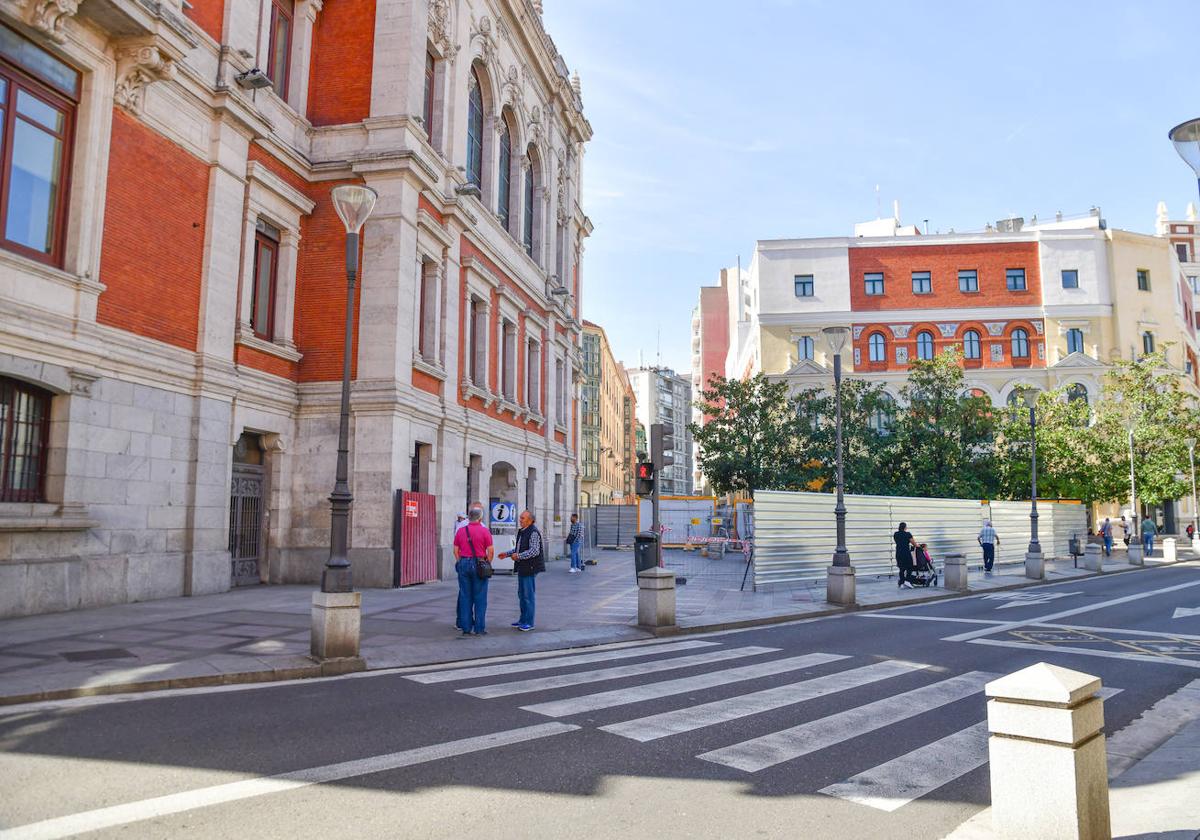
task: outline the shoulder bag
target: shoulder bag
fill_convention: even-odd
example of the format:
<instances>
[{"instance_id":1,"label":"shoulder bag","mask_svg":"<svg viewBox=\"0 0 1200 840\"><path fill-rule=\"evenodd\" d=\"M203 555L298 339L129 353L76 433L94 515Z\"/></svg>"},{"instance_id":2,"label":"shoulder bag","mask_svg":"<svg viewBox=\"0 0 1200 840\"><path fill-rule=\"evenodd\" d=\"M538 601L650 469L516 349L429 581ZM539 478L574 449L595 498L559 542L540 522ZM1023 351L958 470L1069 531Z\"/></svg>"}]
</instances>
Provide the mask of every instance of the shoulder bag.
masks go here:
<instances>
[{"instance_id":1,"label":"shoulder bag","mask_svg":"<svg viewBox=\"0 0 1200 840\"><path fill-rule=\"evenodd\" d=\"M493 576L494 570L490 561L483 557L478 556L471 537L471 528L469 523L465 528L467 541L473 555L476 555L476 570L478 578L485 580Z\"/></svg>"}]
</instances>

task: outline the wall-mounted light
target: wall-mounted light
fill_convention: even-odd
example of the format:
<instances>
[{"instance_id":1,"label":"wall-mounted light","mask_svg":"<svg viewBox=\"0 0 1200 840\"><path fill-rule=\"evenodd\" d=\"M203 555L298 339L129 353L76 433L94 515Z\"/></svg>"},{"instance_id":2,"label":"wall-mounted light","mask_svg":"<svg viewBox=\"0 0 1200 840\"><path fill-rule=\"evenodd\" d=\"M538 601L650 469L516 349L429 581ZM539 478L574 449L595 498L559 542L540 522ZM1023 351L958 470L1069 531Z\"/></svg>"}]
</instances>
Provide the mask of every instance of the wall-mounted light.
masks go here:
<instances>
[{"instance_id":1,"label":"wall-mounted light","mask_svg":"<svg viewBox=\"0 0 1200 840\"><path fill-rule=\"evenodd\" d=\"M266 88L272 86L272 81L260 68L255 67L235 76L235 80L238 85L244 89L253 90Z\"/></svg>"}]
</instances>

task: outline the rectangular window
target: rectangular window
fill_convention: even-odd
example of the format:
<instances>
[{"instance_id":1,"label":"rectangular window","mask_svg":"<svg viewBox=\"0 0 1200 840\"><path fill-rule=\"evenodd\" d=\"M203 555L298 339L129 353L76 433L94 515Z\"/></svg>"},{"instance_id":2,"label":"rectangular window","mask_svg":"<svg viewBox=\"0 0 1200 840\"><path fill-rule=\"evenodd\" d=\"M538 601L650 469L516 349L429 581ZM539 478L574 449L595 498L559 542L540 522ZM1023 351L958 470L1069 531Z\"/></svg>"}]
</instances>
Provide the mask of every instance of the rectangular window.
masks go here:
<instances>
[{"instance_id":1,"label":"rectangular window","mask_svg":"<svg viewBox=\"0 0 1200 840\"><path fill-rule=\"evenodd\" d=\"M1136 273L1137 285L1138 290L1145 291L1150 291L1150 274L1149 270L1143 269L1137 269Z\"/></svg>"},{"instance_id":2,"label":"rectangular window","mask_svg":"<svg viewBox=\"0 0 1200 840\"><path fill-rule=\"evenodd\" d=\"M278 263L279 233L275 228L260 220L257 224L255 239L253 286L251 296L251 326L255 335L268 341L274 340L274 316Z\"/></svg>"},{"instance_id":3,"label":"rectangular window","mask_svg":"<svg viewBox=\"0 0 1200 840\"><path fill-rule=\"evenodd\" d=\"M436 69L435 59L432 53L427 51L426 56L422 116L427 136L432 141L433 133L434 93Z\"/></svg>"},{"instance_id":4,"label":"rectangular window","mask_svg":"<svg viewBox=\"0 0 1200 840\"><path fill-rule=\"evenodd\" d=\"M1068 353L1079 353L1083 352L1083 333L1081 329L1076 328L1072 328L1067 331L1067 345Z\"/></svg>"},{"instance_id":5,"label":"rectangular window","mask_svg":"<svg viewBox=\"0 0 1200 840\"><path fill-rule=\"evenodd\" d=\"M1177 256L1180 262L1189 262L1188 247L1186 243L1176 243L1175 246Z\"/></svg>"},{"instance_id":6,"label":"rectangular window","mask_svg":"<svg viewBox=\"0 0 1200 840\"><path fill-rule=\"evenodd\" d=\"M1026 290L1026 281L1025 270L1022 268L1006 269L1006 288L1010 291L1021 291Z\"/></svg>"},{"instance_id":7,"label":"rectangular window","mask_svg":"<svg viewBox=\"0 0 1200 840\"><path fill-rule=\"evenodd\" d=\"M0 502L38 502L44 500L43 492L46 467L50 414L50 399L49 395L25 383L6 378L0 378Z\"/></svg>"},{"instance_id":8,"label":"rectangular window","mask_svg":"<svg viewBox=\"0 0 1200 840\"><path fill-rule=\"evenodd\" d=\"M288 92L288 82L291 51L293 6L293 0L271 0L271 14L269 38L267 75L271 80L274 91L282 98L286 99Z\"/></svg>"},{"instance_id":9,"label":"rectangular window","mask_svg":"<svg viewBox=\"0 0 1200 840\"><path fill-rule=\"evenodd\" d=\"M526 405L536 413L541 414L541 388L540 373L541 363L540 346L537 341L530 340L527 344L526 351L526 371L525 375L526 393Z\"/></svg>"},{"instance_id":10,"label":"rectangular window","mask_svg":"<svg viewBox=\"0 0 1200 840\"><path fill-rule=\"evenodd\" d=\"M794 278L794 289L796 297L814 297L814 275L796 275Z\"/></svg>"},{"instance_id":11,"label":"rectangular window","mask_svg":"<svg viewBox=\"0 0 1200 840\"><path fill-rule=\"evenodd\" d=\"M1143 352L1146 354L1151 354L1155 352L1155 339L1153 333L1149 331L1145 331L1142 336L1143 340Z\"/></svg>"},{"instance_id":12,"label":"rectangular window","mask_svg":"<svg viewBox=\"0 0 1200 840\"><path fill-rule=\"evenodd\" d=\"M914 271L911 276L912 282L912 290L914 294L929 294L932 292L931 279L931 273L927 271Z\"/></svg>"},{"instance_id":13,"label":"rectangular window","mask_svg":"<svg viewBox=\"0 0 1200 840\"><path fill-rule=\"evenodd\" d=\"M1061 275L1062 288L1067 289L1075 289L1079 288L1078 277L1078 270L1062 270Z\"/></svg>"},{"instance_id":14,"label":"rectangular window","mask_svg":"<svg viewBox=\"0 0 1200 840\"><path fill-rule=\"evenodd\" d=\"M866 273L864 277L865 293L871 296L884 295L884 277L883 273Z\"/></svg>"},{"instance_id":15,"label":"rectangular window","mask_svg":"<svg viewBox=\"0 0 1200 840\"><path fill-rule=\"evenodd\" d=\"M978 279L977 270L959 270L958 275L958 279L960 292L971 293L978 292Z\"/></svg>"},{"instance_id":16,"label":"rectangular window","mask_svg":"<svg viewBox=\"0 0 1200 840\"><path fill-rule=\"evenodd\" d=\"M66 222L67 196L66 186L75 103L52 90L50 85L74 94L78 89L78 74L0 25L0 233L0 247L48 263L61 264ZM37 75L27 75L19 66Z\"/></svg>"},{"instance_id":17,"label":"rectangular window","mask_svg":"<svg viewBox=\"0 0 1200 840\"><path fill-rule=\"evenodd\" d=\"M440 291L437 264L423 259L420 265L420 285L419 296L418 351L421 357L430 362L436 362L438 358L438 324L439 320L438 301Z\"/></svg>"}]
</instances>

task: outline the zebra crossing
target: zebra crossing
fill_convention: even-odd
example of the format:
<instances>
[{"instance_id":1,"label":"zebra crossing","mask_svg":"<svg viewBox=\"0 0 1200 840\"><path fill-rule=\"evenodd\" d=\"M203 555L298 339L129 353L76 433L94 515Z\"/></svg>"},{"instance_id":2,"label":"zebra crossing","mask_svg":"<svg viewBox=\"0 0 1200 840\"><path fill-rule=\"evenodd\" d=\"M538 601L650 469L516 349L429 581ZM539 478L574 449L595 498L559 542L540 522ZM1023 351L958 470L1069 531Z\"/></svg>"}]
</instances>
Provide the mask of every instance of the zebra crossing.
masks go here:
<instances>
[{"instance_id":1,"label":"zebra crossing","mask_svg":"<svg viewBox=\"0 0 1200 840\"><path fill-rule=\"evenodd\" d=\"M988 732L984 718L983 685L1001 675L980 670L952 676L929 664L819 652L791 655L778 648L700 640L690 640L411 673L404 678L433 687L446 686L459 693L487 701L513 697L521 710L554 719L570 719L586 728L578 716L609 710L618 716L629 707L663 700L653 714L636 713L594 729L632 742L649 743L700 731L718 739L727 726L744 734L773 712L803 710L805 704L836 695L842 711L698 752L693 758L751 775L789 767L824 750L841 750L853 759L853 739L894 727L932 710L975 697L977 714L969 725L872 766L813 791L885 812L892 812L986 765ZM783 682L766 688L758 686L732 696L705 697L705 692L772 678ZM1105 688L1100 695L1110 698L1121 690ZM619 688L604 688L601 683L624 681ZM549 694L525 703L522 696ZM682 677L668 672L691 671Z\"/></svg>"}]
</instances>

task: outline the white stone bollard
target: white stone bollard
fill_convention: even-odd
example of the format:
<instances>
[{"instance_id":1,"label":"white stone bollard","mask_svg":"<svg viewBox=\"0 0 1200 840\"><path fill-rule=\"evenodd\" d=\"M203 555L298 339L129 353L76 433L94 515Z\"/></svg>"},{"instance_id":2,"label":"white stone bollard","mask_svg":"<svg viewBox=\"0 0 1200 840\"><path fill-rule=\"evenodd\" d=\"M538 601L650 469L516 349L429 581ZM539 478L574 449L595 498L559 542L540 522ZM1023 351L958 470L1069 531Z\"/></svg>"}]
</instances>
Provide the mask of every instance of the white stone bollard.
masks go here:
<instances>
[{"instance_id":1,"label":"white stone bollard","mask_svg":"<svg viewBox=\"0 0 1200 840\"><path fill-rule=\"evenodd\" d=\"M1162 541L1162 554L1164 562L1175 562L1177 559L1177 542L1175 538L1164 538Z\"/></svg>"},{"instance_id":2,"label":"white stone bollard","mask_svg":"<svg viewBox=\"0 0 1200 840\"><path fill-rule=\"evenodd\" d=\"M1102 546L1095 544L1089 544L1085 547L1084 562L1084 568L1090 571L1097 572L1102 572L1104 559Z\"/></svg>"},{"instance_id":3,"label":"white stone bollard","mask_svg":"<svg viewBox=\"0 0 1200 840\"><path fill-rule=\"evenodd\" d=\"M675 573L659 566L638 573L638 625L645 627L670 627L676 625Z\"/></svg>"},{"instance_id":4,"label":"white stone bollard","mask_svg":"<svg viewBox=\"0 0 1200 840\"><path fill-rule=\"evenodd\" d=\"M854 568L850 566L838 566L830 565L827 569L827 603L843 606L852 606L856 604L856 577Z\"/></svg>"},{"instance_id":5,"label":"white stone bollard","mask_svg":"<svg viewBox=\"0 0 1200 840\"><path fill-rule=\"evenodd\" d=\"M967 561L965 556L961 554L947 554L944 561L943 574L943 587L948 590L963 592L969 591L968 580Z\"/></svg>"},{"instance_id":6,"label":"white stone bollard","mask_svg":"<svg viewBox=\"0 0 1200 840\"><path fill-rule=\"evenodd\" d=\"M1096 677L1045 663L1039 663L986 684L990 767L993 829L997 837L1015 840L1110 840L1111 835L1102 698L1095 696L1102 682Z\"/></svg>"},{"instance_id":7,"label":"white stone bollard","mask_svg":"<svg viewBox=\"0 0 1200 840\"><path fill-rule=\"evenodd\" d=\"M1193 553L1200 554L1200 534L1192 538L1191 542L1191 546Z\"/></svg>"},{"instance_id":8,"label":"white stone bollard","mask_svg":"<svg viewBox=\"0 0 1200 840\"><path fill-rule=\"evenodd\" d=\"M1045 565L1044 556L1041 552L1034 553L1030 552L1026 552L1025 557L1025 573L1027 578L1035 580L1042 580L1045 576Z\"/></svg>"},{"instance_id":9,"label":"white stone bollard","mask_svg":"<svg viewBox=\"0 0 1200 840\"><path fill-rule=\"evenodd\" d=\"M1127 560L1130 565L1144 566L1144 550L1139 538L1135 543L1132 539L1127 549Z\"/></svg>"},{"instance_id":10,"label":"white stone bollard","mask_svg":"<svg viewBox=\"0 0 1200 840\"><path fill-rule=\"evenodd\" d=\"M327 593L318 591L312 594L312 608L311 655L318 660L341 659L357 660L360 652L361 613L361 592Z\"/></svg>"}]
</instances>

